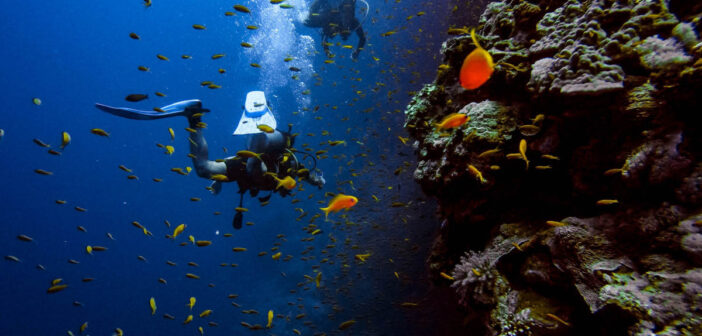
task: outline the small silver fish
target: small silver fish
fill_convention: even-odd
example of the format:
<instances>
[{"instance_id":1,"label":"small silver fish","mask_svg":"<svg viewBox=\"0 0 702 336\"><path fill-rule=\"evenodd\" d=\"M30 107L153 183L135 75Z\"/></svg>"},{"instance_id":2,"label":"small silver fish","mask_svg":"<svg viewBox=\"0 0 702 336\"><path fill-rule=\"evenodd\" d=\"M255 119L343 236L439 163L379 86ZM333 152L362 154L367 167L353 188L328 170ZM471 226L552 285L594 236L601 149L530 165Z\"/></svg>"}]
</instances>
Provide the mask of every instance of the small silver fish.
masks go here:
<instances>
[{"instance_id":1,"label":"small silver fish","mask_svg":"<svg viewBox=\"0 0 702 336\"><path fill-rule=\"evenodd\" d=\"M21 262L21 260L15 256L11 255L6 255L5 258L7 260L15 262Z\"/></svg>"}]
</instances>

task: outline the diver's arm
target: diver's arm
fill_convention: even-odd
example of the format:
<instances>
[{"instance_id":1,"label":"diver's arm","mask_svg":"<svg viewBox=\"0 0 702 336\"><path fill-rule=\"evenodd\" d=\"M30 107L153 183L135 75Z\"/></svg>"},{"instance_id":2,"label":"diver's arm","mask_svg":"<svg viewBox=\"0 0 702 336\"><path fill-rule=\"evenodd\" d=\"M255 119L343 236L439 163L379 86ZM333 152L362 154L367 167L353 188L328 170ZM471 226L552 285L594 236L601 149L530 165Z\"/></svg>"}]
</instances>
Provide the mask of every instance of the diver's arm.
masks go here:
<instances>
[{"instance_id":1,"label":"diver's arm","mask_svg":"<svg viewBox=\"0 0 702 336\"><path fill-rule=\"evenodd\" d=\"M310 7L309 13L318 13L318 15L321 11L321 9L323 9L329 6L328 4L328 0L315 0Z\"/></svg>"},{"instance_id":2,"label":"diver's arm","mask_svg":"<svg viewBox=\"0 0 702 336\"><path fill-rule=\"evenodd\" d=\"M322 36L322 43L325 54L329 57L331 54L329 50L328 41L328 37L329 37L323 29Z\"/></svg>"},{"instance_id":3,"label":"diver's arm","mask_svg":"<svg viewBox=\"0 0 702 336\"><path fill-rule=\"evenodd\" d=\"M206 141L202 133L202 129L197 127L197 124L200 120L199 116L195 118L191 117L189 119L190 128L197 130L197 131L193 133L191 132L189 136L190 144L190 152L194 155L192 161L198 176L209 179L212 175L219 174L226 175L227 170L225 162L219 162L208 160L208 149Z\"/></svg>"},{"instance_id":4,"label":"diver's arm","mask_svg":"<svg viewBox=\"0 0 702 336\"><path fill-rule=\"evenodd\" d=\"M366 42L366 39L365 34L361 25L359 24L357 30L356 28L356 33L359 39L358 44L356 49L352 55L352 58L355 59L359 56L358 55L363 48ZM356 18L356 22L358 22L357 20Z\"/></svg>"}]
</instances>

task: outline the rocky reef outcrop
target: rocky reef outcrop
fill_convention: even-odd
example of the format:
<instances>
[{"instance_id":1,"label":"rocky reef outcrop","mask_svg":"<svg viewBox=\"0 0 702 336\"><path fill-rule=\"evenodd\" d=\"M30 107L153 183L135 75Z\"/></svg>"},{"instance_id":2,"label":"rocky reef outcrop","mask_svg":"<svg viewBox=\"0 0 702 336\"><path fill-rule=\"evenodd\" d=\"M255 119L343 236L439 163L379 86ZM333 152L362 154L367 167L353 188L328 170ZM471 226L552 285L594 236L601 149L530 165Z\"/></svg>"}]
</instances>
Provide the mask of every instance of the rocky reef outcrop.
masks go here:
<instances>
[{"instance_id":1,"label":"rocky reef outcrop","mask_svg":"<svg viewBox=\"0 0 702 336\"><path fill-rule=\"evenodd\" d=\"M465 307L466 321L481 335L570 335L574 334L635 335L701 335L702 329L702 153L699 117L702 88L702 41L699 36L702 7L698 2L655 0L506 0L488 3L476 31L481 45L494 57L495 69L491 79L478 90L463 90L457 79L464 58L474 47L468 34L450 38L442 45L443 62L433 83L425 85L406 109L406 128L413 139L419 162L413 176L427 194L437 198L444 221L427 262L437 284L455 287L458 301ZM460 128L439 132L434 125L453 112L467 114L471 120ZM477 167L486 181L481 181L468 166ZM526 142L525 156L519 153L520 142Z\"/></svg>"}]
</instances>

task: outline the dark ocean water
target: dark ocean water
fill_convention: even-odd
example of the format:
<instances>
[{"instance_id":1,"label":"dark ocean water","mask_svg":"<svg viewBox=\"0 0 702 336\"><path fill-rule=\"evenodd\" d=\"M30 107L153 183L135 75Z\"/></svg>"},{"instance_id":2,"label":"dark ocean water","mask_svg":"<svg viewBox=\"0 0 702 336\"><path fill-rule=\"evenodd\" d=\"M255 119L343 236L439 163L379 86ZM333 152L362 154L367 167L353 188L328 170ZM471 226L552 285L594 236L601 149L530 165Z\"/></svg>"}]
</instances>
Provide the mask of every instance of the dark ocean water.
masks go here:
<instances>
[{"instance_id":1,"label":"dark ocean water","mask_svg":"<svg viewBox=\"0 0 702 336\"><path fill-rule=\"evenodd\" d=\"M264 1L154 1L149 9L140 1L78 1L25 1L5 3L0 14L0 67L3 104L0 114L0 128L6 132L0 143L0 243L0 254L16 256L22 262L0 261L0 335L64 335L89 322L84 334L109 335L118 327L127 335L194 335L202 325L205 335L292 334L293 327L303 334L404 335L451 334L450 321L424 273L424 261L437 223L432 202L424 198L412 179L414 153L397 138L403 136L403 112L412 91L433 80L453 3L417 1L370 1L370 15L362 22L369 40L356 63L350 60L351 50L333 46L335 64L324 64L319 31L300 25L309 2L289 0L294 9L284 9ZM268 206L246 196L244 221L255 223L235 231L231 224L238 201L236 185L225 185L221 194L213 197L205 188L210 182L192 174L182 177L169 169L190 166L185 117L140 121L122 119L97 110L93 103L148 109L187 99L201 99L212 112L204 116L211 159L224 158L244 148L244 138L230 135L239 119L246 91L265 90L281 129L292 122L298 147L307 142L314 150L327 149L329 157L318 161L327 183L321 191L307 184L292 197L273 196ZM309 219L330 199L324 192L355 194L360 200L353 210L314 221L323 232L307 243ZM36 137L58 149L64 130L73 138L59 157L32 142ZM240 322L265 325L267 310L283 315L274 319L272 329L249 331ZM214 242L209 247L179 246L189 236ZM55 278L70 286L57 294L45 293ZM176 241L164 238L180 222L188 227ZM125 102L125 95L148 92L149 99L136 103ZM271 260L276 241L283 255L293 255L291 261ZM323 272L322 286L318 289L303 276ZM340 322L353 319L358 323L343 332L336 329ZM231 7L238 3L250 7L252 14L236 13ZM86 254L86 245L108 247L108 251ZM136 220L154 234L150 238L130 223ZM176 153L167 156L156 144L173 145ZM138 180L128 180L120 164L132 169ZM94 127L110 132L109 138L90 134ZM355 254L372 253L365 264L353 259ZM319 145L328 140L345 140L346 146ZM290 66L300 67L299 80L292 80ZM205 80L223 86L213 90L199 84ZM148 298L154 297L158 308L152 316ZM192 312L186 305L191 296L198 300ZM54 172L48 177L34 172L35 168ZM21 234L33 237L32 243L16 239ZM242 40L255 44L250 50L240 47ZM196 316L206 309L214 310L208 318ZM410 203L407 207L391 208L392 202ZM193 323L182 325L188 314L195 315ZM299 221L297 207L309 213ZM232 253L236 246L246 247L248 252ZM185 278L186 272L200 275L198 280ZM418 303L417 307L401 307L402 302ZM175 141L170 139L168 127L175 129ZM355 35L342 44L356 45ZM129 32L136 32L142 39L130 39ZM170 61L157 60L156 54L166 55ZM206 30L194 30L194 23L206 26ZM226 54L222 59L212 60L212 54ZM148 73L137 70L138 65L149 67ZM43 101L39 107L32 102L34 96ZM261 26L258 30L246 30L246 25ZM240 313L253 308L260 314ZM163 319L164 312L176 320ZM295 60L282 62L290 54Z\"/></svg>"}]
</instances>

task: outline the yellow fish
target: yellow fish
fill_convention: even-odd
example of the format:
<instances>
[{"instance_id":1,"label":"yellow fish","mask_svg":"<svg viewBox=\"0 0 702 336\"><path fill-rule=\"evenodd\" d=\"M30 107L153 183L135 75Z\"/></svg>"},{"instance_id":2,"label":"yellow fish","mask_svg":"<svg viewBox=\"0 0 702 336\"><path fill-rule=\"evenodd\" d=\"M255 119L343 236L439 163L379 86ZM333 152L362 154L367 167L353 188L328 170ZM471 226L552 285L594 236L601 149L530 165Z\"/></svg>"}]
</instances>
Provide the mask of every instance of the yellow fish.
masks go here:
<instances>
[{"instance_id":1,"label":"yellow fish","mask_svg":"<svg viewBox=\"0 0 702 336\"><path fill-rule=\"evenodd\" d=\"M341 323L338 327L339 330L344 330L350 327L357 322L354 320L349 320Z\"/></svg>"},{"instance_id":2,"label":"yellow fish","mask_svg":"<svg viewBox=\"0 0 702 336\"><path fill-rule=\"evenodd\" d=\"M545 119L545 115L543 114L539 114L534 118L532 119L532 123L535 124L536 124L543 121Z\"/></svg>"},{"instance_id":3,"label":"yellow fish","mask_svg":"<svg viewBox=\"0 0 702 336\"><path fill-rule=\"evenodd\" d=\"M609 205L618 204L619 202L618 200L614 199L601 199L603 200L599 200L595 203L598 205Z\"/></svg>"},{"instance_id":4,"label":"yellow fish","mask_svg":"<svg viewBox=\"0 0 702 336\"><path fill-rule=\"evenodd\" d=\"M443 272L440 272L440 276L448 280L453 281L455 280L454 277L451 276Z\"/></svg>"},{"instance_id":5,"label":"yellow fish","mask_svg":"<svg viewBox=\"0 0 702 336\"><path fill-rule=\"evenodd\" d=\"M268 313L268 317L267 315L268 322L266 326L266 328L271 328L272 326L273 319L274 315L273 310L269 310Z\"/></svg>"},{"instance_id":6,"label":"yellow fish","mask_svg":"<svg viewBox=\"0 0 702 336\"><path fill-rule=\"evenodd\" d=\"M184 322L183 323L183 324L187 324L191 322L193 319L193 315L188 315L188 316Z\"/></svg>"},{"instance_id":7,"label":"yellow fish","mask_svg":"<svg viewBox=\"0 0 702 336\"><path fill-rule=\"evenodd\" d=\"M478 158L480 158L493 155L499 153L501 150L497 148L493 149L487 150L483 152L478 155Z\"/></svg>"},{"instance_id":8,"label":"yellow fish","mask_svg":"<svg viewBox=\"0 0 702 336\"><path fill-rule=\"evenodd\" d=\"M568 225L568 224L564 222L548 220L547 222L546 220L546 224L550 226L557 227L564 226Z\"/></svg>"},{"instance_id":9,"label":"yellow fish","mask_svg":"<svg viewBox=\"0 0 702 336\"><path fill-rule=\"evenodd\" d=\"M242 158L250 158L252 157L257 158L257 159L262 161L262 160L259 154L246 150L241 150L236 153L236 156Z\"/></svg>"},{"instance_id":10,"label":"yellow fish","mask_svg":"<svg viewBox=\"0 0 702 336\"><path fill-rule=\"evenodd\" d=\"M604 173L605 176L609 176L617 174L620 174L624 172L626 170L619 168L613 168L615 169L610 169L604 172Z\"/></svg>"},{"instance_id":11,"label":"yellow fish","mask_svg":"<svg viewBox=\"0 0 702 336\"><path fill-rule=\"evenodd\" d=\"M171 128L168 129L172 140L174 140L175 137L174 130Z\"/></svg>"},{"instance_id":12,"label":"yellow fish","mask_svg":"<svg viewBox=\"0 0 702 336\"><path fill-rule=\"evenodd\" d=\"M488 182L487 181L483 176L481 172L474 166L470 164L469 163L468 168L469 172L473 175L478 179L480 183L484 184Z\"/></svg>"},{"instance_id":13,"label":"yellow fish","mask_svg":"<svg viewBox=\"0 0 702 336\"><path fill-rule=\"evenodd\" d=\"M155 302L155 298L153 297L151 297L149 301L152 312L152 315L154 315L157 309L156 303Z\"/></svg>"},{"instance_id":14,"label":"yellow fish","mask_svg":"<svg viewBox=\"0 0 702 336\"><path fill-rule=\"evenodd\" d=\"M186 224L179 224L174 230L172 237L174 239L176 239L177 236L182 233L187 226Z\"/></svg>"},{"instance_id":15,"label":"yellow fish","mask_svg":"<svg viewBox=\"0 0 702 336\"><path fill-rule=\"evenodd\" d=\"M211 175L210 178L211 179L215 181L225 182L229 181L228 177L226 175L222 174L213 174L215 175Z\"/></svg>"},{"instance_id":16,"label":"yellow fish","mask_svg":"<svg viewBox=\"0 0 702 336\"><path fill-rule=\"evenodd\" d=\"M257 128L262 131L266 133L273 133L276 131L271 127L270 126L263 124L259 124L261 125L257 125Z\"/></svg>"},{"instance_id":17,"label":"yellow fish","mask_svg":"<svg viewBox=\"0 0 702 336\"><path fill-rule=\"evenodd\" d=\"M194 297L190 297L188 307L189 305L190 310L192 310L196 302L196 298Z\"/></svg>"},{"instance_id":18,"label":"yellow fish","mask_svg":"<svg viewBox=\"0 0 702 336\"><path fill-rule=\"evenodd\" d=\"M527 143L525 139L522 139L520 142L519 147L519 151L522 157L526 164L526 169L528 169L529 164L529 160L528 160L526 155Z\"/></svg>"},{"instance_id":19,"label":"yellow fish","mask_svg":"<svg viewBox=\"0 0 702 336\"><path fill-rule=\"evenodd\" d=\"M174 153L174 147L169 145L168 145L166 146L165 147L166 151L164 152L169 155L170 155Z\"/></svg>"},{"instance_id":20,"label":"yellow fish","mask_svg":"<svg viewBox=\"0 0 702 336\"><path fill-rule=\"evenodd\" d=\"M109 132L108 134L105 130L98 128L93 128L95 129L91 129L91 133L101 136L109 137Z\"/></svg>"},{"instance_id":21,"label":"yellow fish","mask_svg":"<svg viewBox=\"0 0 702 336\"><path fill-rule=\"evenodd\" d=\"M281 179L280 179L275 176L272 177L278 182L278 183L276 187L276 190L281 187L283 187L288 190L292 190L296 185L296 181L290 176L286 176L285 178Z\"/></svg>"},{"instance_id":22,"label":"yellow fish","mask_svg":"<svg viewBox=\"0 0 702 336\"><path fill-rule=\"evenodd\" d=\"M322 276L322 272L318 272L315 278L315 283L317 288L321 287L320 286L320 284Z\"/></svg>"},{"instance_id":23,"label":"yellow fish","mask_svg":"<svg viewBox=\"0 0 702 336\"><path fill-rule=\"evenodd\" d=\"M354 258L362 262L365 262L367 258L371 256L370 252L365 254L356 254Z\"/></svg>"},{"instance_id":24,"label":"yellow fish","mask_svg":"<svg viewBox=\"0 0 702 336\"><path fill-rule=\"evenodd\" d=\"M65 284L58 284L53 286L52 286L47 289L47 293L52 294L50 293L55 293L63 290L69 286ZM12 260L16 259L16 256L14 259L10 258Z\"/></svg>"},{"instance_id":25,"label":"yellow fish","mask_svg":"<svg viewBox=\"0 0 702 336\"><path fill-rule=\"evenodd\" d=\"M242 5L234 5L233 8L238 11L244 13L250 13L250 10L246 7Z\"/></svg>"},{"instance_id":26,"label":"yellow fish","mask_svg":"<svg viewBox=\"0 0 702 336\"><path fill-rule=\"evenodd\" d=\"M201 318L209 316L212 312L212 310L208 309L200 313L199 317Z\"/></svg>"},{"instance_id":27,"label":"yellow fish","mask_svg":"<svg viewBox=\"0 0 702 336\"><path fill-rule=\"evenodd\" d=\"M71 141L71 137L69 133L64 131L63 133L62 131L62 143L60 147L62 149L64 149Z\"/></svg>"}]
</instances>

